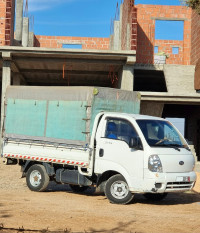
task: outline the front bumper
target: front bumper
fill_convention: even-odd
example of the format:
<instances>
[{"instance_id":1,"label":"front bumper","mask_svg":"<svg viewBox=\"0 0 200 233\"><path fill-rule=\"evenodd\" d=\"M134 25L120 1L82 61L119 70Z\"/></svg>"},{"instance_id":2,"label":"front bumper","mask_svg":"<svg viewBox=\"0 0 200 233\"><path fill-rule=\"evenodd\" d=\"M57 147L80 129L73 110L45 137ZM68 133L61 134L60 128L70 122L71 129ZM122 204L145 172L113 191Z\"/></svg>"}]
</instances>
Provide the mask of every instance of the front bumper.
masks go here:
<instances>
[{"instance_id":1,"label":"front bumper","mask_svg":"<svg viewBox=\"0 0 200 233\"><path fill-rule=\"evenodd\" d=\"M192 189L195 183L196 179L196 174L194 171L190 172L178 173L155 173L147 171L148 173L148 177L146 173L146 175L139 190L135 191L137 192L144 193L152 193L177 192L181 192L188 191ZM134 188L130 188L130 192L134 192ZM186 178L190 177L189 178L189 179Z\"/></svg>"}]
</instances>

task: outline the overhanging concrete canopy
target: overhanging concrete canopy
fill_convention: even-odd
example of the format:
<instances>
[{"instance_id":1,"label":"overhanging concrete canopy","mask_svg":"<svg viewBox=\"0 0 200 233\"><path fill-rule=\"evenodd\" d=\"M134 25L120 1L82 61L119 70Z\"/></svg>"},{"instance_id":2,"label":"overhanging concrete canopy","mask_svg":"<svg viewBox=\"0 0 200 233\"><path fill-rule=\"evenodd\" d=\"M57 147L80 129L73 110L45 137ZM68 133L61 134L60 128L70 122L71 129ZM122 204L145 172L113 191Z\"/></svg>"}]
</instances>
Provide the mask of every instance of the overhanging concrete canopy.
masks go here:
<instances>
[{"instance_id":1,"label":"overhanging concrete canopy","mask_svg":"<svg viewBox=\"0 0 200 233\"><path fill-rule=\"evenodd\" d=\"M9 60L9 53L10 55L12 74L20 76L20 78L26 85L73 85L86 85L111 86L111 81L108 74L117 74L123 70L123 66L135 64L136 56L135 51L115 51L79 50L59 49L20 47L11 47L8 46L4 47L0 47L0 77L2 74L2 60Z\"/></svg>"},{"instance_id":2,"label":"overhanging concrete canopy","mask_svg":"<svg viewBox=\"0 0 200 233\"><path fill-rule=\"evenodd\" d=\"M188 93L184 95L172 93L166 93L168 92L163 93L153 92L140 92L141 96L141 101L146 102L150 102L170 104L195 104L200 105L200 95L199 93L189 94Z\"/></svg>"}]
</instances>

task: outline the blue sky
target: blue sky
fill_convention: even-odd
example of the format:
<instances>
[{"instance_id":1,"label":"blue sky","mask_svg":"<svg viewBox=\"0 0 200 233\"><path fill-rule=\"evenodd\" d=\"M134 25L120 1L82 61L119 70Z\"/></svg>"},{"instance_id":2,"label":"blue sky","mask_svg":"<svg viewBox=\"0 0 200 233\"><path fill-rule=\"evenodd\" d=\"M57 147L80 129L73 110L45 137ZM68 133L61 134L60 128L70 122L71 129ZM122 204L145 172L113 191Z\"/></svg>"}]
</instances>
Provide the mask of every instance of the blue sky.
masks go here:
<instances>
[{"instance_id":1,"label":"blue sky","mask_svg":"<svg viewBox=\"0 0 200 233\"><path fill-rule=\"evenodd\" d=\"M29 16L34 16L34 31L36 35L74 36L97 37L109 37L110 33L110 29L111 19L115 17L117 2L120 4L122 0L29 0ZM180 5L180 0L135 0L135 4L146 4L169 5Z\"/></svg>"}]
</instances>

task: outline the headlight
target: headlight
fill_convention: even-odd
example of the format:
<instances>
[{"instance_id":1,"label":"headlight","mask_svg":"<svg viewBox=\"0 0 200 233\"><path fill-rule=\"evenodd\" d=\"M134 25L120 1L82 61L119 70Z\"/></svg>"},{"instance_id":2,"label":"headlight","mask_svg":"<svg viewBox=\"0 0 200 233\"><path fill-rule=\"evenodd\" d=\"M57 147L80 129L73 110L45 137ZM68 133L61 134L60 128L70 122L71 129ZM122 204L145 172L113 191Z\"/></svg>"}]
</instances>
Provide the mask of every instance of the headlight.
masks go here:
<instances>
[{"instance_id":1,"label":"headlight","mask_svg":"<svg viewBox=\"0 0 200 233\"><path fill-rule=\"evenodd\" d=\"M148 165L148 169L153 172L157 172L161 173L163 172L162 165L161 161L158 155L151 155L150 157L149 155Z\"/></svg>"}]
</instances>

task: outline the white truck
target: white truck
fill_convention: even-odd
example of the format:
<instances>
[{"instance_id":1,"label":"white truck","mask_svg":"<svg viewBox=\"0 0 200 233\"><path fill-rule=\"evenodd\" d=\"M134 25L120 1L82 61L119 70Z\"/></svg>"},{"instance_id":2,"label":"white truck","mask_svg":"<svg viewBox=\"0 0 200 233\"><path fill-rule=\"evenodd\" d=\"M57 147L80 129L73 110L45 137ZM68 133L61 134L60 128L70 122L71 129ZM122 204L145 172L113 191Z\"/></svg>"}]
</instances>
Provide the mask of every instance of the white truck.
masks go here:
<instances>
[{"instance_id":1,"label":"white truck","mask_svg":"<svg viewBox=\"0 0 200 233\"><path fill-rule=\"evenodd\" d=\"M133 199L134 193L142 193L147 199L162 200L170 192L183 192L193 189L196 177L194 170L195 160L185 139L171 123L161 118L142 115L139 115L140 107L140 97L138 93L106 88L84 87L16 87L12 86L7 89L5 107L5 118L3 128L4 133L2 155L7 160L7 164L19 164L22 169L22 174L26 179L28 188L33 191L44 191L51 180L61 184L69 184L73 191L81 192L92 186L101 188L111 203L122 204L127 204Z\"/></svg>"}]
</instances>

